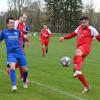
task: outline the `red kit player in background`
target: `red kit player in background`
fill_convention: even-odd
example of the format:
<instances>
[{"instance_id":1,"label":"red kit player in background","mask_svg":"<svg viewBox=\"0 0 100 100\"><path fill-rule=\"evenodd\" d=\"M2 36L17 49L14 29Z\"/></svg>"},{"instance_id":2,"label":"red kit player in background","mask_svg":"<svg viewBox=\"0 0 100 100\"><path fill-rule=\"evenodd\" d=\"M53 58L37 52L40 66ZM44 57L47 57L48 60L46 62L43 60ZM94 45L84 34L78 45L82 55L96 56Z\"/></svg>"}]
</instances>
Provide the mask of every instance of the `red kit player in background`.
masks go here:
<instances>
[{"instance_id":1,"label":"red kit player in background","mask_svg":"<svg viewBox=\"0 0 100 100\"><path fill-rule=\"evenodd\" d=\"M82 72L82 65L84 61L85 57L88 57L86 56L90 53L91 49L92 42L94 37L99 41L100 41L100 35L95 28L89 25L89 18L86 16L84 16L80 18L80 25L74 32L63 37L60 37L59 40L62 41L66 39L70 39L76 36L77 36L77 45L74 58L73 60L74 66L74 72L73 76L74 78L78 78L80 80L84 87L84 90L81 92L84 93L90 90L90 87L88 83L85 78L84 74Z\"/></svg>"},{"instance_id":2,"label":"red kit player in background","mask_svg":"<svg viewBox=\"0 0 100 100\"><path fill-rule=\"evenodd\" d=\"M40 39L42 46L42 54L44 57L46 53L47 55L48 51L49 40L52 35L52 34L48 27L46 26L48 25L44 25L42 31L41 29Z\"/></svg>"}]
</instances>

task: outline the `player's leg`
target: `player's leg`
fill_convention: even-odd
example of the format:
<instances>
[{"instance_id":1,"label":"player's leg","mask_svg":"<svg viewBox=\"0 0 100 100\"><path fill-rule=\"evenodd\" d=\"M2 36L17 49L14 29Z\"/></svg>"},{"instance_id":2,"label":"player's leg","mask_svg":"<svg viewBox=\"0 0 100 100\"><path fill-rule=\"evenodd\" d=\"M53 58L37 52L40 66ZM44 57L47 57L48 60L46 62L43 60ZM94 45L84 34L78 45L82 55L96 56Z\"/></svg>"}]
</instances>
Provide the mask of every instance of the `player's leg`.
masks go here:
<instances>
[{"instance_id":1,"label":"player's leg","mask_svg":"<svg viewBox=\"0 0 100 100\"><path fill-rule=\"evenodd\" d=\"M16 83L16 76L15 69L16 57L15 59L14 55L10 54L8 54L7 59L7 65L8 65L10 69L10 73L9 74L11 79L12 85L12 92L17 90Z\"/></svg>"},{"instance_id":2,"label":"player's leg","mask_svg":"<svg viewBox=\"0 0 100 100\"><path fill-rule=\"evenodd\" d=\"M41 40L42 48L42 55L45 56L45 41Z\"/></svg>"},{"instance_id":3,"label":"player's leg","mask_svg":"<svg viewBox=\"0 0 100 100\"><path fill-rule=\"evenodd\" d=\"M26 88L28 87L27 78L28 80L28 66L24 66L26 67L23 67L23 87Z\"/></svg>"},{"instance_id":4,"label":"player's leg","mask_svg":"<svg viewBox=\"0 0 100 100\"><path fill-rule=\"evenodd\" d=\"M7 64L7 68L6 71L8 76L10 77L10 68Z\"/></svg>"},{"instance_id":5,"label":"player's leg","mask_svg":"<svg viewBox=\"0 0 100 100\"><path fill-rule=\"evenodd\" d=\"M45 44L42 44L42 55L45 56Z\"/></svg>"},{"instance_id":6,"label":"player's leg","mask_svg":"<svg viewBox=\"0 0 100 100\"><path fill-rule=\"evenodd\" d=\"M48 41L45 43L46 47L46 53L48 53L48 48L49 42Z\"/></svg>"},{"instance_id":7,"label":"player's leg","mask_svg":"<svg viewBox=\"0 0 100 100\"><path fill-rule=\"evenodd\" d=\"M79 49L76 49L74 59L73 61L74 65L74 70L77 71L75 70L80 71L81 71L82 67L82 64L84 60L83 57L83 51Z\"/></svg>"},{"instance_id":8,"label":"player's leg","mask_svg":"<svg viewBox=\"0 0 100 100\"><path fill-rule=\"evenodd\" d=\"M17 61L15 67L16 69L19 68L20 79L24 78L23 77L23 70L21 66L20 67L20 63L19 65Z\"/></svg>"},{"instance_id":9,"label":"player's leg","mask_svg":"<svg viewBox=\"0 0 100 100\"><path fill-rule=\"evenodd\" d=\"M25 55L20 55L18 59L18 62L21 66L23 70L23 84L24 88L27 88L28 87L27 83L28 73L28 68L27 61Z\"/></svg>"},{"instance_id":10,"label":"player's leg","mask_svg":"<svg viewBox=\"0 0 100 100\"><path fill-rule=\"evenodd\" d=\"M12 92L16 91L17 89L16 84L16 80L15 67L15 63L11 63L9 64L10 68L10 76L12 83Z\"/></svg>"},{"instance_id":11,"label":"player's leg","mask_svg":"<svg viewBox=\"0 0 100 100\"><path fill-rule=\"evenodd\" d=\"M48 46L46 46L46 53L48 53Z\"/></svg>"},{"instance_id":12,"label":"player's leg","mask_svg":"<svg viewBox=\"0 0 100 100\"><path fill-rule=\"evenodd\" d=\"M85 88L85 91L83 92L87 92L89 90L89 86L86 80L84 75L81 71L83 62L84 60L84 55L83 57L84 52L80 49L77 49L75 54L74 61L74 68L75 74L74 72L73 77L77 77L81 82Z\"/></svg>"},{"instance_id":13,"label":"player's leg","mask_svg":"<svg viewBox=\"0 0 100 100\"><path fill-rule=\"evenodd\" d=\"M23 79L23 70L21 66L19 67L20 79Z\"/></svg>"}]
</instances>

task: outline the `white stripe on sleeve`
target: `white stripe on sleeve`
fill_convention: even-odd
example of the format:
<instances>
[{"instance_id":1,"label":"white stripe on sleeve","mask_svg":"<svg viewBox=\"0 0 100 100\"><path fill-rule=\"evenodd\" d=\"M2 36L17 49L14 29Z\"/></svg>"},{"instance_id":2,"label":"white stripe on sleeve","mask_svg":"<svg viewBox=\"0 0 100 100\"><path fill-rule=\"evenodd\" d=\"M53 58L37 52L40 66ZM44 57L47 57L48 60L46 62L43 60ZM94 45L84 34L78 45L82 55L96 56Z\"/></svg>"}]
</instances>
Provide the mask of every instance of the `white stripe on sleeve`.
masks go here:
<instances>
[{"instance_id":1,"label":"white stripe on sleeve","mask_svg":"<svg viewBox=\"0 0 100 100\"><path fill-rule=\"evenodd\" d=\"M94 27L90 26L89 27L91 31L91 35L95 37L99 34L98 32Z\"/></svg>"},{"instance_id":2,"label":"white stripe on sleeve","mask_svg":"<svg viewBox=\"0 0 100 100\"><path fill-rule=\"evenodd\" d=\"M50 30L48 29L46 30L49 32L47 33L52 34Z\"/></svg>"},{"instance_id":3,"label":"white stripe on sleeve","mask_svg":"<svg viewBox=\"0 0 100 100\"><path fill-rule=\"evenodd\" d=\"M17 20L16 19L14 29L17 29L19 21Z\"/></svg>"}]
</instances>

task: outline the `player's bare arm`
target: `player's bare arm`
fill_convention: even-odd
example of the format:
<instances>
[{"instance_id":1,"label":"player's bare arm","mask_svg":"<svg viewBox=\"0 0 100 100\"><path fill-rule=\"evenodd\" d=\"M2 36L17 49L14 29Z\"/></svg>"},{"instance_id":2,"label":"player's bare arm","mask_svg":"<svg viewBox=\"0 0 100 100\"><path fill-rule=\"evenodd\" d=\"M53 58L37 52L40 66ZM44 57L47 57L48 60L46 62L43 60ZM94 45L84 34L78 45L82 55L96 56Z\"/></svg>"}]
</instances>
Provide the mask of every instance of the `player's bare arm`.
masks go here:
<instances>
[{"instance_id":1,"label":"player's bare arm","mask_svg":"<svg viewBox=\"0 0 100 100\"><path fill-rule=\"evenodd\" d=\"M26 42L27 47L31 46L30 45L30 39L28 35L25 35L23 36Z\"/></svg>"}]
</instances>

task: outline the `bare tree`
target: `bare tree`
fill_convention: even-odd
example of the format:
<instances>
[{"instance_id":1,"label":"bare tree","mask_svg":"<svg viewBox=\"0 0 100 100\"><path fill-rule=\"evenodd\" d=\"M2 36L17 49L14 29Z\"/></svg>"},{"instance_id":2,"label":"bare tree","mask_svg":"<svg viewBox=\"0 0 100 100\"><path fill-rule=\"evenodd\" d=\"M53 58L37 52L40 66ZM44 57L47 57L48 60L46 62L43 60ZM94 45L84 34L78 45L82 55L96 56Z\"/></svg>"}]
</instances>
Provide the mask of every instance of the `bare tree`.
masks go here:
<instances>
[{"instance_id":1,"label":"bare tree","mask_svg":"<svg viewBox=\"0 0 100 100\"><path fill-rule=\"evenodd\" d=\"M8 4L10 11L12 9L16 12L17 12L18 15L20 15L23 7L25 5L25 1L27 0L8 0Z\"/></svg>"}]
</instances>

